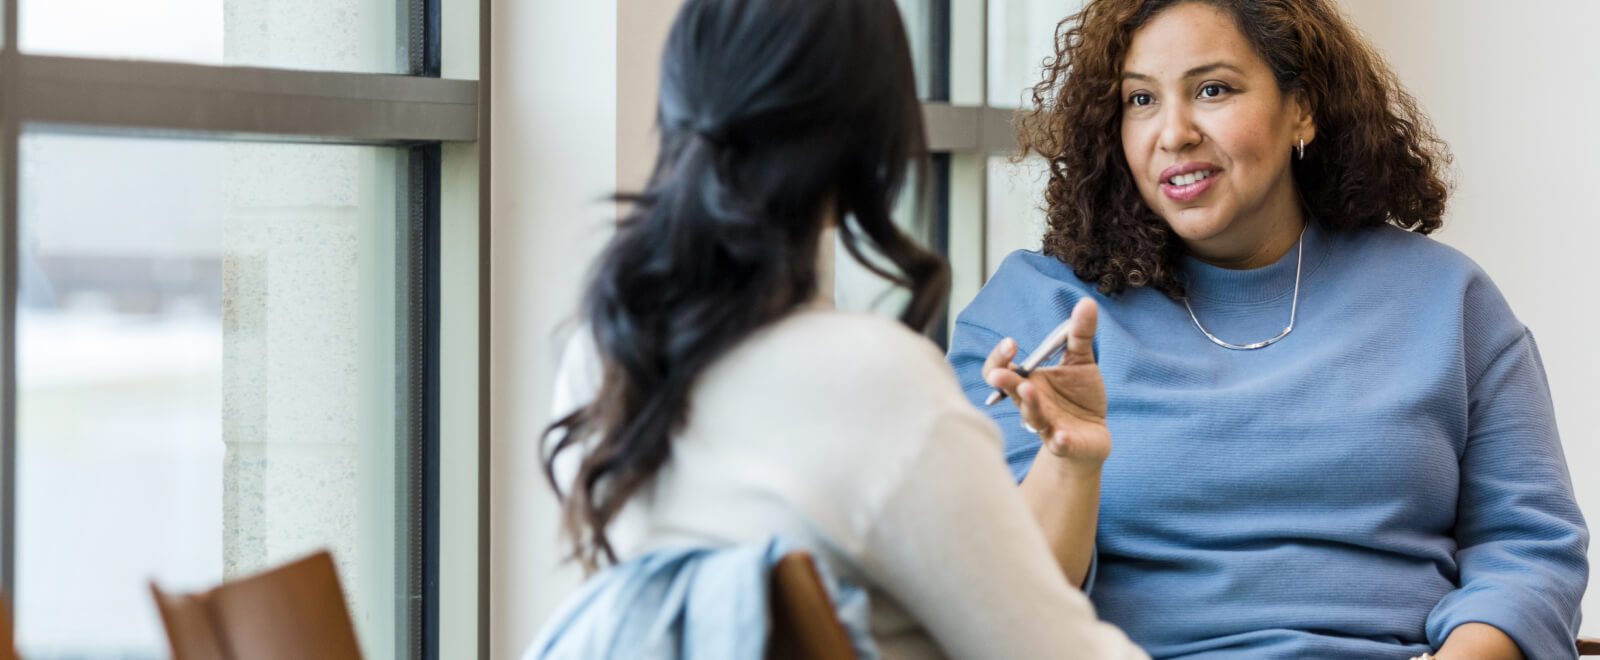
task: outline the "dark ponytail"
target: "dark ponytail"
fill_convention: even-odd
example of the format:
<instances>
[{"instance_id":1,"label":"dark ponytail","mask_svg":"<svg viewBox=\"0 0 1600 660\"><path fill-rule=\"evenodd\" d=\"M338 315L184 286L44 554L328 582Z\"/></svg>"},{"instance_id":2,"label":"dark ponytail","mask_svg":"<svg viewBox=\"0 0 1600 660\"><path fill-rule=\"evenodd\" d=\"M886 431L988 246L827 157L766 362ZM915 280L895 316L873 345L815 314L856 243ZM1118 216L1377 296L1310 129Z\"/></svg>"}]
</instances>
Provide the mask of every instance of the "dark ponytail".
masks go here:
<instances>
[{"instance_id":1,"label":"dark ponytail","mask_svg":"<svg viewBox=\"0 0 1600 660\"><path fill-rule=\"evenodd\" d=\"M558 434L544 458L546 475L563 501L565 527L575 556L589 568L617 559L605 531L631 495L653 478L671 455L671 437L685 421L692 384L708 365L760 327L780 319L818 295L817 255L826 217L837 218L840 241L857 261L911 291L902 320L917 330L926 326L943 304L949 277L944 261L907 238L892 222L891 211L911 164L926 162L925 139L905 31L893 0L688 0L675 20L663 57L659 115L662 148L645 191L618 197L633 205L599 260L586 291L581 312L604 367L601 387L593 402L551 425L545 434ZM585 454L569 492L563 493L554 466L558 455L571 449ZM862 239L894 266L891 271L873 265L863 257Z\"/></svg>"}]
</instances>

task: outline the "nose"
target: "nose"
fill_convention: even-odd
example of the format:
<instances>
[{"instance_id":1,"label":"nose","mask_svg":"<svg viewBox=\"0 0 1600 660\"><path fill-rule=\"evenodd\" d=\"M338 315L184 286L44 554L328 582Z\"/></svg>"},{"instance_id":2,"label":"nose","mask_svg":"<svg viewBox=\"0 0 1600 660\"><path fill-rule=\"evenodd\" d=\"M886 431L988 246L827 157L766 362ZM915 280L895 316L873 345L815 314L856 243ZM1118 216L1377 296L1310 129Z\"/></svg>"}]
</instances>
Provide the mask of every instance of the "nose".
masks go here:
<instances>
[{"instance_id":1,"label":"nose","mask_svg":"<svg viewBox=\"0 0 1600 660\"><path fill-rule=\"evenodd\" d=\"M1187 104L1179 103L1167 104L1162 115L1162 123L1158 145L1163 151L1173 154L1179 154L1198 145L1204 138L1192 115L1192 111Z\"/></svg>"}]
</instances>

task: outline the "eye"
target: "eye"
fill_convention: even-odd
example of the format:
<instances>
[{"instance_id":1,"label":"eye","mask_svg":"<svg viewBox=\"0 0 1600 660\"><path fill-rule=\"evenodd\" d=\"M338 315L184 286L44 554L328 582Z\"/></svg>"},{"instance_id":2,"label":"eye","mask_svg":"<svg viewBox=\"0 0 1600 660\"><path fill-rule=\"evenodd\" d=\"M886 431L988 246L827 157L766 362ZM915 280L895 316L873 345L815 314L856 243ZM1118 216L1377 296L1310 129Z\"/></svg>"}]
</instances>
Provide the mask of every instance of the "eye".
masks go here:
<instances>
[{"instance_id":1,"label":"eye","mask_svg":"<svg viewBox=\"0 0 1600 660\"><path fill-rule=\"evenodd\" d=\"M1128 100L1128 104L1135 106L1146 106L1154 102L1153 96L1147 93L1140 92L1131 95Z\"/></svg>"},{"instance_id":2,"label":"eye","mask_svg":"<svg viewBox=\"0 0 1600 660\"><path fill-rule=\"evenodd\" d=\"M1203 86L1200 91L1200 98L1204 98L1211 99L1219 97L1232 90L1227 86L1220 83L1210 83Z\"/></svg>"}]
</instances>

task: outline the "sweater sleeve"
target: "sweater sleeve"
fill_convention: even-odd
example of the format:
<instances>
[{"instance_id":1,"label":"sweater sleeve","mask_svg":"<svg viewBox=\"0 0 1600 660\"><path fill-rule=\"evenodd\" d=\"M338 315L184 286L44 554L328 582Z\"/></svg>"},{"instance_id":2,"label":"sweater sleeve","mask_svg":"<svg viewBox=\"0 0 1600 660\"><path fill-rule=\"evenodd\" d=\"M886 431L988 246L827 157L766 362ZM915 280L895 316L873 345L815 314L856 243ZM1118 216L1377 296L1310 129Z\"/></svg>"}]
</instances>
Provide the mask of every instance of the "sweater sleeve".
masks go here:
<instances>
[{"instance_id":1,"label":"sweater sleeve","mask_svg":"<svg viewBox=\"0 0 1600 660\"><path fill-rule=\"evenodd\" d=\"M993 427L976 411L955 409L935 416L926 428L931 440L913 457L882 500L866 539L865 563L882 588L904 606L951 658L1036 658L1064 656L1117 659L1148 657L1118 629L1097 619L1089 599L1069 584L1054 560L1044 538L995 452Z\"/></svg>"},{"instance_id":2,"label":"sweater sleeve","mask_svg":"<svg viewBox=\"0 0 1600 660\"><path fill-rule=\"evenodd\" d=\"M1003 435L1005 458L1015 481L1020 483L1028 474L1040 445L1039 436L1021 427L1021 415L1015 404L1006 400L994 406L985 407L983 403L993 389L983 379L983 366L990 352L1005 337L989 329L966 321L957 321L947 357L969 402L994 420Z\"/></svg>"},{"instance_id":3,"label":"sweater sleeve","mask_svg":"<svg viewBox=\"0 0 1600 660\"><path fill-rule=\"evenodd\" d=\"M1438 648L1458 625L1471 622L1487 623L1507 633L1530 659L1575 658L1580 602L1589 575L1586 557L1588 533L1576 503L1555 423L1553 408L1542 362L1531 334L1525 331L1490 362L1469 391L1468 436L1460 467L1461 478L1456 527L1459 587L1445 596L1429 615L1426 627L1429 643Z\"/></svg>"}]
</instances>

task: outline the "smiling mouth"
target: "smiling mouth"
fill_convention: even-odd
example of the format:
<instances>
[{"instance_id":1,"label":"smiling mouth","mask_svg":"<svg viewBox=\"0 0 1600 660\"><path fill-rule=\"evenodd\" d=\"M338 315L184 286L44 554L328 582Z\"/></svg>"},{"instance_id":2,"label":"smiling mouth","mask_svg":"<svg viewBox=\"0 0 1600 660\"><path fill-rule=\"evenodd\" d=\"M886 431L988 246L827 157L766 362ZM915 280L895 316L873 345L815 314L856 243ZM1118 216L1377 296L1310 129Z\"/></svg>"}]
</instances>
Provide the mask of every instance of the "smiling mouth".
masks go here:
<instances>
[{"instance_id":1,"label":"smiling mouth","mask_svg":"<svg viewBox=\"0 0 1600 660\"><path fill-rule=\"evenodd\" d=\"M1178 187L1188 186L1213 176L1216 172L1213 170L1202 170L1184 174L1177 175L1169 179L1166 183L1173 186Z\"/></svg>"},{"instance_id":2,"label":"smiling mouth","mask_svg":"<svg viewBox=\"0 0 1600 660\"><path fill-rule=\"evenodd\" d=\"M1162 182L1160 187L1164 195L1173 201L1180 203L1188 203L1196 200L1209 190L1218 179L1216 176L1221 170L1208 169L1190 172L1173 176Z\"/></svg>"}]
</instances>

